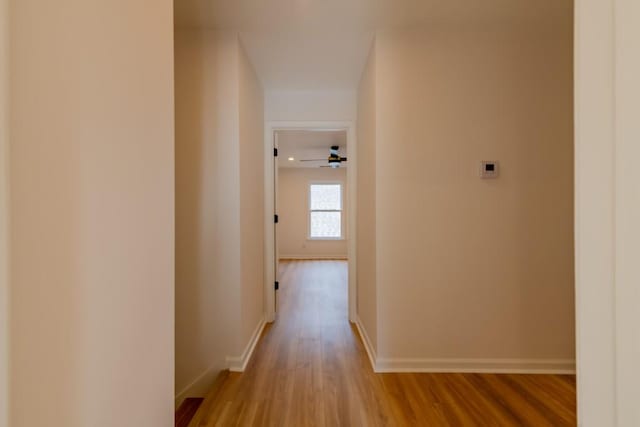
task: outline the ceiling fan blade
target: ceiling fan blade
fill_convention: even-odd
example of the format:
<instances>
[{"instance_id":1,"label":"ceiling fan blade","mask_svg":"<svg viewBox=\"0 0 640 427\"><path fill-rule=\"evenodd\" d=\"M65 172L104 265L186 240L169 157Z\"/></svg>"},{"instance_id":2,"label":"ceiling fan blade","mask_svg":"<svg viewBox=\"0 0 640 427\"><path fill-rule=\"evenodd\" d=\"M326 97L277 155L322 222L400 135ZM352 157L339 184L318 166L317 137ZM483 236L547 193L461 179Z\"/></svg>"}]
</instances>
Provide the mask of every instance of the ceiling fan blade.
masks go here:
<instances>
[{"instance_id":1,"label":"ceiling fan blade","mask_svg":"<svg viewBox=\"0 0 640 427\"><path fill-rule=\"evenodd\" d=\"M327 161L327 159L302 159L298 161L304 162L317 161Z\"/></svg>"}]
</instances>

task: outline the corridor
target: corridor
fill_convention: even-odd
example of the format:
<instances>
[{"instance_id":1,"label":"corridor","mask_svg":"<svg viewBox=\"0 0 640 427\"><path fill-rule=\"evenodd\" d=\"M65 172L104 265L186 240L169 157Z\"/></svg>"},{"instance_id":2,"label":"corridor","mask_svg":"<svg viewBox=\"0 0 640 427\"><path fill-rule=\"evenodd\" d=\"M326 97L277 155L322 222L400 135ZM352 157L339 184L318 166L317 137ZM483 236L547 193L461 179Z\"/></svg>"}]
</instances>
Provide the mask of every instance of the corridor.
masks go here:
<instances>
[{"instance_id":1,"label":"corridor","mask_svg":"<svg viewBox=\"0 0 640 427\"><path fill-rule=\"evenodd\" d=\"M280 264L280 283L277 321L266 327L253 357L244 373L223 373L191 422L191 426L267 425L272 426L391 426L461 426L488 425L509 426L571 426L576 424L575 376L547 375L444 374L374 374L356 328L347 321L347 261L287 261Z\"/></svg>"}]
</instances>

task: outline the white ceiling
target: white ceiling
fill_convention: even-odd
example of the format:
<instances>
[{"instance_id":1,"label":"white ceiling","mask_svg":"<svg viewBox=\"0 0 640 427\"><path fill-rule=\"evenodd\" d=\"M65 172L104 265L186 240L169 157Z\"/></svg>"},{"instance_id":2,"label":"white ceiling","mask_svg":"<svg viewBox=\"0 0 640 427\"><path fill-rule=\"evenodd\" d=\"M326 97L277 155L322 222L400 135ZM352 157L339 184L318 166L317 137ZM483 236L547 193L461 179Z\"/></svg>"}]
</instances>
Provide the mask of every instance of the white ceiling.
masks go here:
<instances>
[{"instance_id":1,"label":"white ceiling","mask_svg":"<svg viewBox=\"0 0 640 427\"><path fill-rule=\"evenodd\" d=\"M283 32L275 32L268 35L257 31L241 33L241 40L265 87L271 90L350 90L357 87L373 38L373 33L369 32L338 31L334 32L313 32L301 31L294 34Z\"/></svg>"},{"instance_id":2,"label":"white ceiling","mask_svg":"<svg viewBox=\"0 0 640 427\"><path fill-rule=\"evenodd\" d=\"M243 43L266 89L271 90L304 90L355 89L357 85L375 30L401 26L429 25L435 23L452 22L467 24L482 22L486 23L507 22L516 25L527 23L544 23L572 16L573 0L175 0L176 27L200 27L238 30Z\"/></svg>"},{"instance_id":3,"label":"white ceiling","mask_svg":"<svg viewBox=\"0 0 640 427\"><path fill-rule=\"evenodd\" d=\"M347 137L345 130L330 131L286 130L284 131L277 131L278 143L278 166L286 168L301 168L306 167L315 168L328 165L329 150L331 146L336 145L340 146L339 153L342 157L348 157L347 152ZM322 161L306 162L300 162L301 159L323 159ZM342 163L341 167L346 167L348 162ZM287 160L293 157L293 161Z\"/></svg>"}]
</instances>

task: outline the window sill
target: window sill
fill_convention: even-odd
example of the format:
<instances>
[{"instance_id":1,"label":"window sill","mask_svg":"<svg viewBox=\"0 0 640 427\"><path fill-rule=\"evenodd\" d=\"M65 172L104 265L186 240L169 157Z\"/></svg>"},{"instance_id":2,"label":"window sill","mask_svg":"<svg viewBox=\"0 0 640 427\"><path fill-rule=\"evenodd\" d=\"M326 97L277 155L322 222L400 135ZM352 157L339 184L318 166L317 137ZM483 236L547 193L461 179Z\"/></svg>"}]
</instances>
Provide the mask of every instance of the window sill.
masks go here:
<instances>
[{"instance_id":1,"label":"window sill","mask_svg":"<svg viewBox=\"0 0 640 427\"><path fill-rule=\"evenodd\" d=\"M309 237L308 236L307 241L343 241L347 239L343 237L336 238L326 237L319 237L317 238Z\"/></svg>"}]
</instances>

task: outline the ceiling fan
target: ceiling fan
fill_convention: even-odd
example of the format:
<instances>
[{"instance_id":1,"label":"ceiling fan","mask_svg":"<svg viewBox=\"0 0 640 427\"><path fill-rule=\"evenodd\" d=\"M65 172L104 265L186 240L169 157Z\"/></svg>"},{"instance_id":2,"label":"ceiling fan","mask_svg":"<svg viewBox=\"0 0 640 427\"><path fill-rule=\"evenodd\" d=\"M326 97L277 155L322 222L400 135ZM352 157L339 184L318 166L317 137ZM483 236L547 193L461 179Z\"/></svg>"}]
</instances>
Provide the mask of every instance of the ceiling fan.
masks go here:
<instances>
[{"instance_id":1,"label":"ceiling fan","mask_svg":"<svg viewBox=\"0 0 640 427\"><path fill-rule=\"evenodd\" d=\"M330 154L328 158L322 159L303 159L299 161L304 162L312 162L327 161L329 165L322 165L318 167L324 167L339 168L342 162L347 162L347 157L341 157L339 153L339 146L331 146L330 150Z\"/></svg>"}]
</instances>

